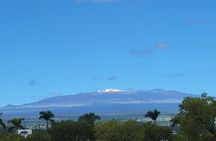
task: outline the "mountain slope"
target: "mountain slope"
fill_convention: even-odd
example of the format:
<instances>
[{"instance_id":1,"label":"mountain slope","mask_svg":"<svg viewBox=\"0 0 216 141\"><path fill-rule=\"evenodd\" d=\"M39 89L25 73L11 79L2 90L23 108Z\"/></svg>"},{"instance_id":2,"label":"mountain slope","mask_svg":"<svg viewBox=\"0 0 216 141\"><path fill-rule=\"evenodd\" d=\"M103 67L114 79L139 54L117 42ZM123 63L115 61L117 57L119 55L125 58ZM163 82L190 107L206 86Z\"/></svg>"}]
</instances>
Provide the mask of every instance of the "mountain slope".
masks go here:
<instances>
[{"instance_id":1,"label":"mountain slope","mask_svg":"<svg viewBox=\"0 0 216 141\"><path fill-rule=\"evenodd\" d=\"M59 113L64 112L79 113L90 112L96 112L105 114L110 113L117 114L134 113L138 113L142 112L156 108L164 112L169 113L177 112L179 103L183 100L184 97L191 96L197 96L192 94L184 93L172 90L167 91L167 90L158 89L146 91L139 90L135 91L125 91L114 89L107 89L89 93L82 93L75 95L60 96L46 99L37 102L16 106L7 106L0 109L1 111L11 113L18 112L33 112L43 110L50 109Z\"/></svg>"}]
</instances>

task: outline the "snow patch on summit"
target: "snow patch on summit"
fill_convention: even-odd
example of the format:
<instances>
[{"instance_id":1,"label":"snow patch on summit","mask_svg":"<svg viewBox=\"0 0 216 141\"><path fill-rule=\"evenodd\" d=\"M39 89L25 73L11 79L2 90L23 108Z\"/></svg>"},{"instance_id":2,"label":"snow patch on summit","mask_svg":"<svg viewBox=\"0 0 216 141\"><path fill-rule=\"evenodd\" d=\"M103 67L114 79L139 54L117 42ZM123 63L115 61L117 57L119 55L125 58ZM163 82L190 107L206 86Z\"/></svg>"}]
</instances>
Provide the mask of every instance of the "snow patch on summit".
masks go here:
<instances>
[{"instance_id":1,"label":"snow patch on summit","mask_svg":"<svg viewBox=\"0 0 216 141\"><path fill-rule=\"evenodd\" d=\"M98 93L113 93L124 92L126 91L118 89L110 88L109 89L99 90L95 91Z\"/></svg>"}]
</instances>

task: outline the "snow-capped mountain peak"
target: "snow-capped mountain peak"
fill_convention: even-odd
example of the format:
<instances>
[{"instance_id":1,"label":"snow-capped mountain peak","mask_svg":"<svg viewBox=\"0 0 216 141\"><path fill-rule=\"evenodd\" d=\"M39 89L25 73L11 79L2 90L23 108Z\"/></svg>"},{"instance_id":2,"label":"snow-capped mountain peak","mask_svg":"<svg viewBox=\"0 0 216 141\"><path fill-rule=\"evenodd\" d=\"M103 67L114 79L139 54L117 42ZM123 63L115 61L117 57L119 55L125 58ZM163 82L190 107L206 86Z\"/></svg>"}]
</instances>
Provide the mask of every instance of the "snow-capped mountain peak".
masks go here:
<instances>
[{"instance_id":1,"label":"snow-capped mountain peak","mask_svg":"<svg viewBox=\"0 0 216 141\"><path fill-rule=\"evenodd\" d=\"M57 112L64 114L66 112L71 111L71 113L85 113L90 111L95 112L99 112L107 114L108 113L132 113L141 113L150 109L156 108L163 112L168 112L173 111L177 112L179 103L184 99L184 97L192 96L196 97L197 95L170 90L164 90L160 89L152 90L124 90L116 89L110 88L112 89L106 89L88 93L83 93L72 95L59 96L45 99L40 101L26 104L22 105L13 106L9 105L0 109L4 113L16 113L35 112L38 114L39 111L46 109L51 109Z\"/></svg>"},{"instance_id":2,"label":"snow-capped mountain peak","mask_svg":"<svg viewBox=\"0 0 216 141\"><path fill-rule=\"evenodd\" d=\"M103 90L98 90L95 92L100 93L113 93L124 92L124 90L116 89L112 88L108 88Z\"/></svg>"}]
</instances>

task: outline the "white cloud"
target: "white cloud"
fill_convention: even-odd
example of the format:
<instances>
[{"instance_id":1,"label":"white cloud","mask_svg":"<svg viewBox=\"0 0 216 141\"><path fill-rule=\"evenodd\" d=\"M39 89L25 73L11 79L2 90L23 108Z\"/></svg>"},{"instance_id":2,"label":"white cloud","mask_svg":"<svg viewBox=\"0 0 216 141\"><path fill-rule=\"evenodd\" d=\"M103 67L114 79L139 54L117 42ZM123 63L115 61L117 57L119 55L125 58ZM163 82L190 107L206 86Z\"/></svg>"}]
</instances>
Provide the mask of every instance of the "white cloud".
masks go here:
<instances>
[{"instance_id":1,"label":"white cloud","mask_svg":"<svg viewBox=\"0 0 216 141\"><path fill-rule=\"evenodd\" d=\"M33 86L47 87L47 85L43 84L40 82L35 80L31 80L28 84L28 86L32 87Z\"/></svg>"},{"instance_id":2,"label":"white cloud","mask_svg":"<svg viewBox=\"0 0 216 141\"><path fill-rule=\"evenodd\" d=\"M111 81L116 80L118 78L114 75L110 76L109 76L105 78L106 77L96 77L92 80L95 81L102 81L106 80Z\"/></svg>"},{"instance_id":3,"label":"white cloud","mask_svg":"<svg viewBox=\"0 0 216 141\"><path fill-rule=\"evenodd\" d=\"M144 48L143 50L131 50L130 53L132 55L140 57L147 57L154 54L154 53L159 51L170 47L170 44L166 42L160 42L155 45L156 46Z\"/></svg>"},{"instance_id":4,"label":"white cloud","mask_svg":"<svg viewBox=\"0 0 216 141\"><path fill-rule=\"evenodd\" d=\"M182 99L178 99L169 98L165 99L154 99L140 100L136 100L120 101L108 101L107 103L122 104L154 104L152 103L157 104L170 104L181 103L182 101Z\"/></svg>"},{"instance_id":5,"label":"white cloud","mask_svg":"<svg viewBox=\"0 0 216 141\"><path fill-rule=\"evenodd\" d=\"M132 55L142 57L148 57L148 56L153 54L154 53L154 49L152 48L144 48L144 50L131 50L130 53Z\"/></svg>"},{"instance_id":6,"label":"white cloud","mask_svg":"<svg viewBox=\"0 0 216 141\"><path fill-rule=\"evenodd\" d=\"M186 75L181 73L177 73L171 74L173 73L169 73L161 76L169 78L178 77L186 77Z\"/></svg>"},{"instance_id":7,"label":"white cloud","mask_svg":"<svg viewBox=\"0 0 216 141\"><path fill-rule=\"evenodd\" d=\"M170 47L170 45L168 43L164 42L160 42L156 44L156 47L160 49L164 49Z\"/></svg>"}]
</instances>

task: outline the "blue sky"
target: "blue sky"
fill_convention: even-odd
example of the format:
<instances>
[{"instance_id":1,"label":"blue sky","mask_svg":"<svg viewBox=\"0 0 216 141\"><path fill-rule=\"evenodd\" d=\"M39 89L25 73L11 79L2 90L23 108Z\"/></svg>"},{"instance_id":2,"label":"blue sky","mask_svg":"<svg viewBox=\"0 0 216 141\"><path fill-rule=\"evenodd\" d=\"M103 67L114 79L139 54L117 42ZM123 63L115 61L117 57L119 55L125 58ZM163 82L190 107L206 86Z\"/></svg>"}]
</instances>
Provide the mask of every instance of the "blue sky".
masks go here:
<instances>
[{"instance_id":1,"label":"blue sky","mask_svg":"<svg viewBox=\"0 0 216 141\"><path fill-rule=\"evenodd\" d=\"M0 102L0 106L8 104L21 104L39 100L43 98L61 95L75 94L81 92L87 92L107 88L130 89L153 89L157 88L170 89L198 94L203 92L207 92L211 95L216 95L216 62L215 64L216 56L216 17L215 0L114 0L18 0L0 0L0 91L1 95Z\"/></svg>"}]
</instances>

